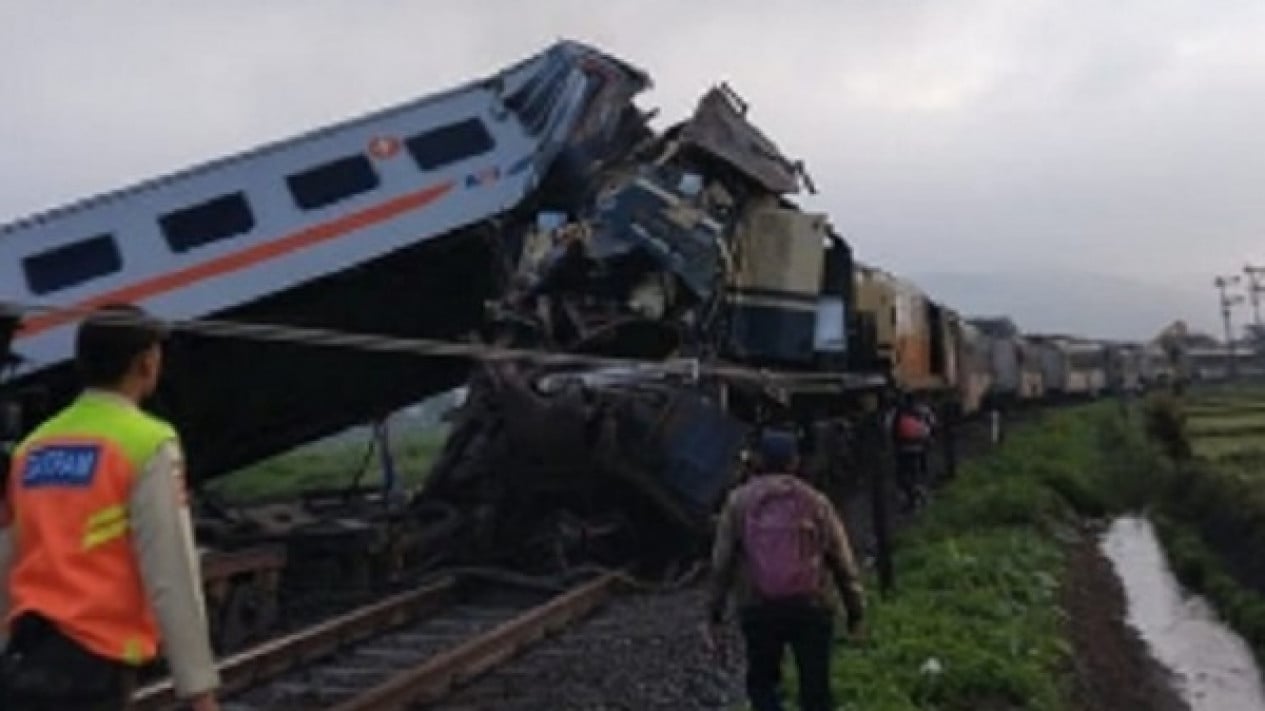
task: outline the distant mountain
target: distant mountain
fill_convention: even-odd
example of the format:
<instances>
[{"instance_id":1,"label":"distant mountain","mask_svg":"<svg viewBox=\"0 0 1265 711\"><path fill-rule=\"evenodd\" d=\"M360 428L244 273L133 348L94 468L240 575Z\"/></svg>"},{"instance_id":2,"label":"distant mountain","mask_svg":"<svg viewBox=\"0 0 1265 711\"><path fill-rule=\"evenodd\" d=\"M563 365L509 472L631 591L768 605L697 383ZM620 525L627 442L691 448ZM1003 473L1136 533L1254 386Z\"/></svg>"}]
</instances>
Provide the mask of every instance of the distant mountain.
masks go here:
<instances>
[{"instance_id":1,"label":"distant mountain","mask_svg":"<svg viewBox=\"0 0 1265 711\"><path fill-rule=\"evenodd\" d=\"M910 275L911 279L934 297L967 316L1009 316L1026 332L1060 332L1099 338L1150 340L1175 319L1184 319L1193 329L1220 335L1221 331L1215 293L1210 286L1201 286L1206 279L1178 277L1163 285L1122 277L1092 273L1022 271L1018 272L928 273ZM1236 315L1241 325L1247 313L1241 312Z\"/></svg>"}]
</instances>

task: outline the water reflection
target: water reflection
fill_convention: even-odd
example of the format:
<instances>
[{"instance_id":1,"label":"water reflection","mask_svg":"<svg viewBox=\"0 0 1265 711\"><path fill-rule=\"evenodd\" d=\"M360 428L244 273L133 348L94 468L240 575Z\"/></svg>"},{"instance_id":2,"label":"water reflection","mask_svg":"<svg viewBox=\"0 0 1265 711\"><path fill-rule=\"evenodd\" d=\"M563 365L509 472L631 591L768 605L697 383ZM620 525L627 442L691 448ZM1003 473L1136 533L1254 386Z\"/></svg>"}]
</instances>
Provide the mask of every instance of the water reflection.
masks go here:
<instances>
[{"instance_id":1,"label":"water reflection","mask_svg":"<svg viewBox=\"0 0 1265 711\"><path fill-rule=\"evenodd\" d=\"M1215 612L1201 596L1186 594L1172 574L1150 522L1144 518L1123 517L1114 521L1102 541L1102 550L1112 562L1125 588L1129 611L1128 620L1148 643L1155 658L1173 671L1184 695L1194 711L1265 711L1265 694L1251 651L1241 637L1221 623Z\"/></svg>"}]
</instances>

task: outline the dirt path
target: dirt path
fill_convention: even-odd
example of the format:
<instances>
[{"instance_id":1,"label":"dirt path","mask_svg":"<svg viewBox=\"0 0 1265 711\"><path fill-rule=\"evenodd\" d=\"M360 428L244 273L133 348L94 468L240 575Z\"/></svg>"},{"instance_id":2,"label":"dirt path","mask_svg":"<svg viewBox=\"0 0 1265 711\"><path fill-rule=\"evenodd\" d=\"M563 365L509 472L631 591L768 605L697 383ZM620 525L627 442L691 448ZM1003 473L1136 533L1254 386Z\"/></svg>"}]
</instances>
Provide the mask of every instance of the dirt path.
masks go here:
<instances>
[{"instance_id":1,"label":"dirt path","mask_svg":"<svg viewBox=\"0 0 1265 711\"><path fill-rule=\"evenodd\" d=\"M1126 606L1123 588L1110 563L1099 550L1092 534L1087 531L1082 540L1070 549L1067 568L1060 596L1073 646L1074 702L1080 711L1191 711L1174 689L1170 673L1152 657L1143 640L1125 620Z\"/></svg>"}]
</instances>

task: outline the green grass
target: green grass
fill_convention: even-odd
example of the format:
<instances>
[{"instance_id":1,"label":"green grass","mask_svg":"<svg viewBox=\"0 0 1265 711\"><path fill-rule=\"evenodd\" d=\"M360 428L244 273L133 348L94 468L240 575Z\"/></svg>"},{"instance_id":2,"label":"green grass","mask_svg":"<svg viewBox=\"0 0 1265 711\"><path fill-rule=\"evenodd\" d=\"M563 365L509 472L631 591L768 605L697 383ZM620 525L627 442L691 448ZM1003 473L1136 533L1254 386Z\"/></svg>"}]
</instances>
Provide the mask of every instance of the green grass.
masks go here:
<instances>
[{"instance_id":1,"label":"green grass","mask_svg":"<svg viewBox=\"0 0 1265 711\"><path fill-rule=\"evenodd\" d=\"M1186 587L1205 595L1227 623L1247 640L1259 664L1265 663L1265 595L1238 581L1230 572L1222 555L1203 538L1198 523L1168 515L1154 517L1157 532L1177 577Z\"/></svg>"},{"instance_id":2,"label":"green grass","mask_svg":"<svg viewBox=\"0 0 1265 711\"><path fill-rule=\"evenodd\" d=\"M1123 464L1102 456L1104 409L1091 407L1057 414L1015 432L996 452L966 464L956 481L942 492L921 520L899 537L896 559L897 590L888 600L871 595L871 642L859 648L843 645L835 661L835 682L842 708L871 711L1011 709L1055 710L1067 708L1069 648L1056 596L1064 566L1063 546L1077 536L1072 526L1081 512L1097 514L1132 496L1135 485L1105 486L1103 473ZM940 673L931 673L929 665L939 665Z\"/></svg>"},{"instance_id":3,"label":"green grass","mask_svg":"<svg viewBox=\"0 0 1265 711\"><path fill-rule=\"evenodd\" d=\"M1214 437L1196 437L1193 443L1194 451L1199 457L1209 460L1220 460L1238 458L1246 456L1256 456L1265 460L1265 436L1259 435L1246 435L1229 437L1222 436Z\"/></svg>"},{"instance_id":4,"label":"green grass","mask_svg":"<svg viewBox=\"0 0 1265 711\"><path fill-rule=\"evenodd\" d=\"M1226 383L1196 387L1189 390L1188 394L1192 402L1201 406L1231 406L1246 403L1258 403L1265 402L1265 386L1258 381L1246 382Z\"/></svg>"},{"instance_id":5,"label":"green grass","mask_svg":"<svg viewBox=\"0 0 1265 711\"><path fill-rule=\"evenodd\" d=\"M1193 396L1183 407L1186 435L1196 455L1206 460L1217 460L1239 457L1257 450L1265 450L1265 394L1255 389L1250 389L1214 397L1204 396Z\"/></svg>"},{"instance_id":6,"label":"green grass","mask_svg":"<svg viewBox=\"0 0 1265 711\"><path fill-rule=\"evenodd\" d=\"M1148 500L1158 532L1178 578L1189 588L1205 595L1229 624L1249 641L1259 661L1265 662L1265 549L1265 432L1265 419L1259 409L1265 405L1265 392L1258 390L1222 391L1214 398L1196 394L1173 411L1196 456L1193 460L1181 458L1163 464L1165 482L1154 488Z\"/></svg>"},{"instance_id":7,"label":"green grass","mask_svg":"<svg viewBox=\"0 0 1265 711\"><path fill-rule=\"evenodd\" d=\"M1187 410L1188 421L1192 434L1202 431L1265 428L1265 411L1260 412L1250 411L1246 412L1221 410L1211 411L1193 411Z\"/></svg>"},{"instance_id":8,"label":"green grass","mask_svg":"<svg viewBox=\"0 0 1265 711\"><path fill-rule=\"evenodd\" d=\"M214 480L207 485L208 490L233 502L246 502L294 496L306 491L349 486L362 466L367 464L362 484L373 484L381 481L381 469L376 452L366 463L366 455L370 441L367 432L363 436L340 438L333 441L307 445ZM392 452L396 470L405 487L414 487L423 483L431 464L442 448L447 432L442 427L428 430L413 430L392 435Z\"/></svg>"},{"instance_id":9,"label":"green grass","mask_svg":"<svg viewBox=\"0 0 1265 711\"><path fill-rule=\"evenodd\" d=\"M1214 417L1220 415L1252 415L1265 414L1265 403L1249 400L1226 402L1220 404L1197 401L1187 405L1186 412L1192 417Z\"/></svg>"}]
</instances>

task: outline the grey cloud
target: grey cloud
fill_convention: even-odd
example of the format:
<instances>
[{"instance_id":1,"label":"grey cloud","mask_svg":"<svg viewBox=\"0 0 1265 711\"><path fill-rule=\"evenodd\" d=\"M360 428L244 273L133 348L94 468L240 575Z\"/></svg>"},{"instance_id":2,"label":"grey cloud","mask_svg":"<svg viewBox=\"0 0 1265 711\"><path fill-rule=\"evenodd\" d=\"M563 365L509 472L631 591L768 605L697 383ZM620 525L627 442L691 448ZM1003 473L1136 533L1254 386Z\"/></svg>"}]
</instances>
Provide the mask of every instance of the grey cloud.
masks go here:
<instances>
[{"instance_id":1,"label":"grey cloud","mask_svg":"<svg viewBox=\"0 0 1265 711\"><path fill-rule=\"evenodd\" d=\"M743 0L684 3L661 0L595 3L576 0L447 3L334 0L222 0L217 3L0 0L0 164L15 167L0 177L0 221L387 105L495 70L564 36L590 41L652 72L657 86L646 101L674 121L714 81L729 80L752 102L753 117L791 153L807 160L823 192L805 205L828 211L864 258L904 273L1037 273L1053 267L1181 286L1186 312L1215 325L1208 275L1259 257L1265 212L1259 186L1265 183L1265 42L1265 5L1253 0L996 0L773 3Z\"/></svg>"}]
</instances>

